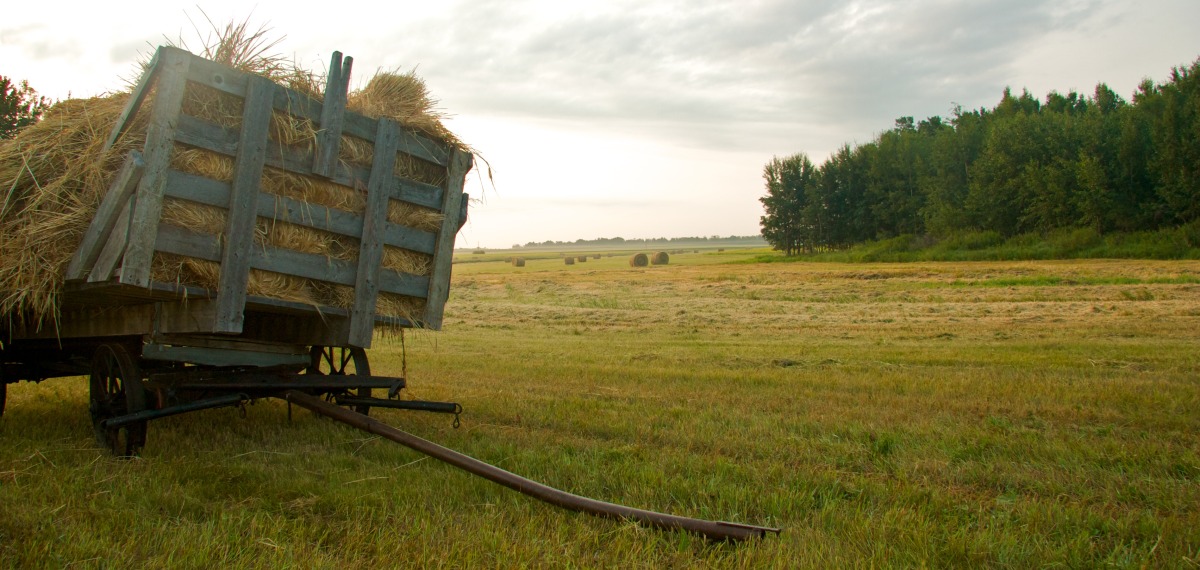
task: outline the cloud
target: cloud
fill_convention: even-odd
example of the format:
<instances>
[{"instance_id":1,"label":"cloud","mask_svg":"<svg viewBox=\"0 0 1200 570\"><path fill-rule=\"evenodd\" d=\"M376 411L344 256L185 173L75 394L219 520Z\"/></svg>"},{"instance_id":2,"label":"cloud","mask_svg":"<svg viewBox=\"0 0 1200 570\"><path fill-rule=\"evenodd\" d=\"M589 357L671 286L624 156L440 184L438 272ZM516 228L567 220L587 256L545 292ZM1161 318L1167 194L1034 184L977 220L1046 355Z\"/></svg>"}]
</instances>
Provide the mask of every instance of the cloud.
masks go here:
<instances>
[{"instance_id":1,"label":"cloud","mask_svg":"<svg viewBox=\"0 0 1200 570\"><path fill-rule=\"evenodd\" d=\"M781 125L791 128L798 145L812 140L813 125L837 124L847 131L842 140L888 128L896 116L946 114L955 102L977 107L997 100L1010 61L1050 31L1081 25L1098 2L1081 1L1047 4L1031 0L962 3L948 0L824 2L768 1L750 2L622 2L593 5L588 10L550 10L544 2L475 2L454 11L455 18L425 22L404 32L421 53L423 74L455 112L573 122L673 140L682 145L775 148Z\"/></svg>"}]
</instances>

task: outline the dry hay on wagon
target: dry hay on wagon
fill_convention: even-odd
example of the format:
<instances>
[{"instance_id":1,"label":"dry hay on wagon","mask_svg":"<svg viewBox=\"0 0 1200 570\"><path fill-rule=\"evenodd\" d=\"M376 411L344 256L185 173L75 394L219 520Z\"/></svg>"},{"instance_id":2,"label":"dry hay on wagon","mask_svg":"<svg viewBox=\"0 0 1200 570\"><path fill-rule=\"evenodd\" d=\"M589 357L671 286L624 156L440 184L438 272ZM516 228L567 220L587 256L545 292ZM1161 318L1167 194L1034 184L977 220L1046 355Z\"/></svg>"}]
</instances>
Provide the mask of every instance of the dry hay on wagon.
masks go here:
<instances>
[{"instance_id":1,"label":"dry hay on wagon","mask_svg":"<svg viewBox=\"0 0 1200 570\"><path fill-rule=\"evenodd\" d=\"M669 263L669 256L667 252L656 252L650 259L650 263L653 265L665 265Z\"/></svg>"},{"instance_id":2,"label":"dry hay on wagon","mask_svg":"<svg viewBox=\"0 0 1200 570\"><path fill-rule=\"evenodd\" d=\"M645 267L649 265L649 259L647 255L643 253L637 253L630 258L629 263L631 267Z\"/></svg>"},{"instance_id":3,"label":"dry hay on wagon","mask_svg":"<svg viewBox=\"0 0 1200 570\"><path fill-rule=\"evenodd\" d=\"M125 157L145 140L148 113L140 113L112 149L103 145L130 98L129 91L87 99L68 99L55 104L40 122L21 131L14 140L0 142L0 183L6 191L0 206L0 313L37 325L56 318L66 266ZM388 117L426 136L464 150L470 150L444 126L422 80L411 73L380 72L362 89L348 95L347 109L373 118ZM200 56L254 74L321 100L323 79L268 54L262 31L250 33L244 25L230 25L220 32L214 45L206 46ZM279 216L257 219L255 243L353 262L358 259L359 240L294 224ZM268 167L260 183L263 192L329 208L361 214L365 209L365 198L361 190ZM251 272L247 293L303 303L349 308L355 296L349 287L256 270ZM232 130L240 128L242 99L191 83L183 101L185 113ZM220 266L210 261L159 253L152 264L153 280L215 289ZM218 236L225 231L225 210L166 197L160 223ZM172 169L226 182L232 181L234 164L230 157L177 144L170 159ZM283 112L274 111L269 134L273 143L310 152L315 143L316 125ZM436 234L444 218L439 211L391 199L386 217L392 223ZM445 184L446 168L400 153L395 164L395 175L434 185ZM404 273L430 275L432 256L387 245L382 266ZM413 319L423 312L423 299L381 294L376 309L382 315ZM370 165L374 157L371 143L343 134L339 159L345 164Z\"/></svg>"}]
</instances>

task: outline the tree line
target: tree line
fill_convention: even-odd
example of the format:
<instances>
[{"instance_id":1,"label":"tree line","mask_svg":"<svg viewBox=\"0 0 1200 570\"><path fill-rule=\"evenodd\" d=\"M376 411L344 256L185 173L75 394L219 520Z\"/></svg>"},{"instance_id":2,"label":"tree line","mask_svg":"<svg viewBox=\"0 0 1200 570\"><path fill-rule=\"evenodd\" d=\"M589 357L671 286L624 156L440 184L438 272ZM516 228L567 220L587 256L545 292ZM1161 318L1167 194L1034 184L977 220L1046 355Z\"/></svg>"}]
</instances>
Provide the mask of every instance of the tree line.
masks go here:
<instances>
[{"instance_id":1,"label":"tree line","mask_svg":"<svg viewBox=\"0 0 1200 570\"><path fill-rule=\"evenodd\" d=\"M728 236L712 235L711 236L643 238L626 239L622 237L587 239L578 239L574 241L561 241L549 240L541 242L530 241L525 244L512 244L513 249L520 248L574 246L641 246L671 244L701 244L710 242L723 244L730 243L762 243L762 238L758 236L742 236L732 235Z\"/></svg>"},{"instance_id":2,"label":"tree line","mask_svg":"<svg viewBox=\"0 0 1200 570\"><path fill-rule=\"evenodd\" d=\"M773 159L763 167L767 194L760 199L765 211L760 220L764 240L787 254L848 247L855 243L904 235L923 235L938 238L969 232L995 232L1004 237L1070 228L1091 228L1100 233L1155 230L1200 222L1200 58L1191 65L1174 68L1167 82L1142 81L1128 103L1102 82L1091 95L1049 93L1043 102L1024 90L1019 96L1006 89L999 103L991 109L965 110L957 106L949 119L935 116L919 121L905 116L871 142L853 147L845 144L817 167L804 153Z\"/></svg>"}]
</instances>

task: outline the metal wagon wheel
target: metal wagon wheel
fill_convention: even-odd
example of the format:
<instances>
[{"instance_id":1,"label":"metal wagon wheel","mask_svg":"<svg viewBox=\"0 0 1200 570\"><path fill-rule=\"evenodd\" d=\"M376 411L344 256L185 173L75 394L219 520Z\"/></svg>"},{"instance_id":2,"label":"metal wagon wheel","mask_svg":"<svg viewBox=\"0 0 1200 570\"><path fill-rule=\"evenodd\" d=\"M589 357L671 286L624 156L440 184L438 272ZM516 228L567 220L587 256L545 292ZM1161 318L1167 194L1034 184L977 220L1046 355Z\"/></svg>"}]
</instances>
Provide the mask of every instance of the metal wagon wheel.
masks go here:
<instances>
[{"instance_id":1,"label":"metal wagon wheel","mask_svg":"<svg viewBox=\"0 0 1200 570\"><path fill-rule=\"evenodd\" d=\"M123 457L134 456L145 445L147 422L143 421L112 428L102 427L102 422L107 419L144 410L146 406L146 396L139 367L124 346L117 344L101 344L94 353L89 383L91 417L98 441L116 455Z\"/></svg>"},{"instance_id":2,"label":"metal wagon wheel","mask_svg":"<svg viewBox=\"0 0 1200 570\"><path fill-rule=\"evenodd\" d=\"M307 374L321 374L333 376L370 375L370 371L368 359L364 349L355 347L338 347L313 346L310 352L310 364L307 370ZM372 388L358 388L356 394L360 397L368 398L372 396ZM354 406L355 411L364 415L368 415L370 406Z\"/></svg>"}]
</instances>

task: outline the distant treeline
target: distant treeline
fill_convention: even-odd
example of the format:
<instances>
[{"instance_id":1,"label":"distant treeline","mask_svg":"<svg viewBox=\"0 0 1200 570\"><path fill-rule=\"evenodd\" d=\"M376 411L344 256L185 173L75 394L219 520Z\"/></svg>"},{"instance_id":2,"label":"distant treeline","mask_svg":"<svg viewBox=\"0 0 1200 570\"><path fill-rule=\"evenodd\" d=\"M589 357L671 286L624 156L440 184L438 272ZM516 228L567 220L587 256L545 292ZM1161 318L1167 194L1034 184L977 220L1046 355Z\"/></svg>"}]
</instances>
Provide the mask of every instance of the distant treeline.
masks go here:
<instances>
[{"instance_id":1,"label":"distant treeline","mask_svg":"<svg viewBox=\"0 0 1200 570\"><path fill-rule=\"evenodd\" d=\"M514 243L513 248L528 247L595 246L626 246L635 247L653 245L721 243L719 244L761 244L765 239L761 236L724 236L714 235L710 236L663 238L645 238L627 239L620 237L591 239L591 240L579 239L575 241L559 241L549 240L542 242L529 242L523 245Z\"/></svg>"},{"instance_id":2,"label":"distant treeline","mask_svg":"<svg viewBox=\"0 0 1200 570\"><path fill-rule=\"evenodd\" d=\"M906 116L869 144L844 146L818 167L803 153L771 160L764 168L767 193L763 198L762 235L771 245L787 254L844 248L856 243L905 235L944 238L976 232L993 232L1005 237L1082 227L1100 233L1149 231L1200 223L1200 58L1189 67L1173 68L1170 80L1158 85L1147 78L1127 102L1102 83L1091 97L1051 92L1043 103L1025 91L1016 97L1007 88L995 108L970 111L957 108L948 120L936 116L917 122Z\"/></svg>"}]
</instances>

